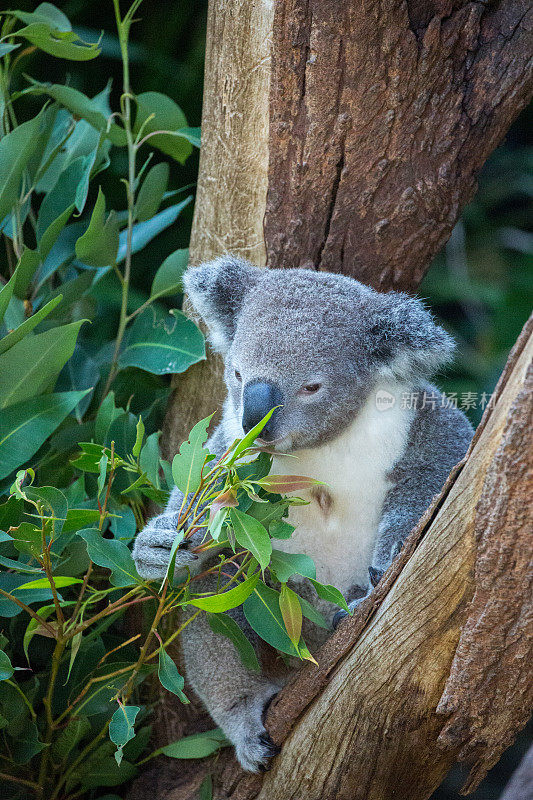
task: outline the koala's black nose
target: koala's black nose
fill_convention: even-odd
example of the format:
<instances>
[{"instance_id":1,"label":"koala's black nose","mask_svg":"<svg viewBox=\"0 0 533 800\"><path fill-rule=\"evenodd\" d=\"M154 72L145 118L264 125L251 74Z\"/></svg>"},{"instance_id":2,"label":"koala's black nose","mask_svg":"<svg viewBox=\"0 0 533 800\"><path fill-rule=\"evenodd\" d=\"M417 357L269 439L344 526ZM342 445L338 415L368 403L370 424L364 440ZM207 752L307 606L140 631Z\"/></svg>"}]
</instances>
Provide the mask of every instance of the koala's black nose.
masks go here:
<instances>
[{"instance_id":1,"label":"koala's black nose","mask_svg":"<svg viewBox=\"0 0 533 800\"><path fill-rule=\"evenodd\" d=\"M243 405L242 426L245 433L247 433L264 418L271 409L282 404L283 397L281 391L277 385L269 382L253 381L245 385L243 393ZM278 412L278 408L273 414L260 435L264 439L272 438L273 422Z\"/></svg>"}]
</instances>

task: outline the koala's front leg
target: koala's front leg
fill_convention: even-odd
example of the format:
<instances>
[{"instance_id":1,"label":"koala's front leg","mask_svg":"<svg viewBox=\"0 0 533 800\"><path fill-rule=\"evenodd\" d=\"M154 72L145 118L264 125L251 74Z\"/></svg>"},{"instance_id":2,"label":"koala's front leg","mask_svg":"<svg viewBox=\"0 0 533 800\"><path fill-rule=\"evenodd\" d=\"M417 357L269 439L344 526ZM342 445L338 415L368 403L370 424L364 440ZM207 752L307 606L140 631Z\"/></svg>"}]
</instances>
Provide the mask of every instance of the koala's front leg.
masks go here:
<instances>
[{"instance_id":1,"label":"koala's front leg","mask_svg":"<svg viewBox=\"0 0 533 800\"><path fill-rule=\"evenodd\" d=\"M264 726L264 716L269 703L282 687L282 681L275 681L264 675L249 671L243 664L239 655L229 639L212 631L204 614L200 615L186 627L181 635L181 643L185 661L187 680L203 702L211 716L234 746L237 759L245 770L255 772L267 770L269 759L279 752L279 748L272 742ZM252 643L257 646L257 638L246 623L242 609L235 609L228 612L245 631ZM196 588L202 592L216 589L216 580L207 578L198 582ZM183 612L190 615L194 609Z\"/></svg>"},{"instance_id":2,"label":"koala's front leg","mask_svg":"<svg viewBox=\"0 0 533 800\"><path fill-rule=\"evenodd\" d=\"M177 534L178 515L182 505L183 493L174 487L169 500L165 512L149 520L146 526L136 537L133 549L133 557L138 571L142 578L149 580L159 580L165 577L170 557L170 551ZM182 567L199 568L206 556L199 556L189 551L199 544L203 538L203 532L199 532L197 535L183 541L180 545L176 555L175 565L177 569ZM211 549L209 556L214 555Z\"/></svg>"}]
</instances>

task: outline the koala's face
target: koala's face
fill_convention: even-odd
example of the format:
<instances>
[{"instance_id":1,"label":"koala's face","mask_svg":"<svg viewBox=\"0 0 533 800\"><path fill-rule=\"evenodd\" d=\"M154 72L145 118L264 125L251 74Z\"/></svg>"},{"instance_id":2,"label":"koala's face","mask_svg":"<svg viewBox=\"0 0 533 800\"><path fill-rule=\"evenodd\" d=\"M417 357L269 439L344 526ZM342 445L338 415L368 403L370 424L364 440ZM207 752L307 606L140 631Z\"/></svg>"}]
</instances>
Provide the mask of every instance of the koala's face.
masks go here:
<instances>
[{"instance_id":1,"label":"koala's face","mask_svg":"<svg viewBox=\"0 0 533 800\"><path fill-rule=\"evenodd\" d=\"M265 272L260 283L247 294L236 322L235 333L225 359L226 363L225 377L231 400L245 431L251 428L274 406L280 406L262 433L262 439L275 442L277 449L285 451L312 447L332 437L350 422L372 386L372 370L368 354L357 345L350 319L354 299L314 279L316 275L295 271Z\"/></svg>"},{"instance_id":2,"label":"koala's face","mask_svg":"<svg viewBox=\"0 0 533 800\"><path fill-rule=\"evenodd\" d=\"M396 293L380 294L350 278L307 270L261 270L236 259L227 257L188 271L185 278L186 289L196 309L207 323L213 343L224 355L228 400L236 421L248 432L271 408L278 407L260 437L282 452L317 446L334 438L352 421L380 377L387 375L408 381L425 377L443 362L451 350L451 340L434 322L418 301Z\"/></svg>"}]
</instances>

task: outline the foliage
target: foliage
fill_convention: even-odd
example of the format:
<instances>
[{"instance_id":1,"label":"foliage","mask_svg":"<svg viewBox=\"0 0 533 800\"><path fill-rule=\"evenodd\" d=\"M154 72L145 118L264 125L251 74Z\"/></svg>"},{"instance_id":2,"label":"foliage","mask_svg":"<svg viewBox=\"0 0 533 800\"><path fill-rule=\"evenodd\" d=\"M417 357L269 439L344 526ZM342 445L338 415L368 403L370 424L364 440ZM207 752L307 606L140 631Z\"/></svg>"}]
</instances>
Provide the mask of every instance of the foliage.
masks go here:
<instances>
[{"instance_id":1,"label":"foliage","mask_svg":"<svg viewBox=\"0 0 533 800\"><path fill-rule=\"evenodd\" d=\"M174 101L157 92L131 93L127 41L135 7L122 18L115 3L118 36L123 62L123 87L119 111L111 112L109 84L92 99L71 86L27 79L24 89L10 89L24 40L54 56L76 61L97 58L99 44L85 44L60 10L44 2L32 12L15 11L2 14L2 58L0 62L0 226L6 249L5 277L0 288L0 490L9 486L11 473L39 451L40 466L48 465L50 482L61 486L69 477L54 472L65 463L60 454L77 440L71 413L90 439L96 411L114 383L127 400L140 380L145 384L143 415L154 432L157 413L168 387L159 376L182 371L205 356L203 339L198 329L177 310L169 312L158 301L178 291L188 252L179 249L166 258L154 278L152 293L136 305L131 295L132 259L159 233L174 223L193 197L178 197L179 190L168 190L169 166L165 161L153 164L154 151L146 152L149 145L183 163L199 137ZM117 149L126 154L126 210L109 210L103 189L95 183ZM102 284L113 291L113 281L120 296L118 327L106 336L105 309L98 300ZM17 106L27 113L27 102L39 102L31 117L19 125ZM138 376L139 369L155 377L148 380Z\"/></svg>"},{"instance_id":2,"label":"foliage","mask_svg":"<svg viewBox=\"0 0 533 800\"><path fill-rule=\"evenodd\" d=\"M286 538L293 530L283 519L290 505L304 502L294 496L284 497L282 492L308 489L317 482L300 476L270 476L271 456L252 446L267 418L242 440L238 440L218 459L206 449L208 418L197 424L171 466L161 461L153 434L147 438L142 420L131 415L125 428L115 428L113 394L96 421L105 443L115 429L124 436L109 444L83 441L71 467L79 477L63 491L51 486L35 486L33 469L19 470L7 501L0 507L0 562L6 569L0 576L0 614L5 621L0 653L0 722L6 742L6 779L13 783L13 797L20 796L20 784L54 800L123 782L134 775L139 764L161 753L176 758L204 757L226 743L218 731L186 738L144 756L150 708L138 703L138 686L155 671L163 687L188 703L182 678L167 648L190 622L205 612L214 632L230 638L248 669L260 668L249 640L226 612L241 605L252 630L285 656L313 660L301 635L303 615L309 616L308 605L287 583L294 574L309 577L319 594L348 609L339 590L318 584L312 559L275 549L277 532ZM162 504L173 486L160 477L160 467L185 490L167 575L161 586L140 579L127 544L133 537L144 497ZM213 551L214 557L199 577L175 568L175 556L182 541L201 531L205 535L192 552ZM118 625L132 606L143 606L148 623L146 632L127 637ZM167 615L182 607L190 608L179 627L163 640L159 631ZM216 591L198 592L195 582L209 573L217 577ZM324 625L317 611L312 620ZM123 444L131 442L131 453Z\"/></svg>"}]
</instances>

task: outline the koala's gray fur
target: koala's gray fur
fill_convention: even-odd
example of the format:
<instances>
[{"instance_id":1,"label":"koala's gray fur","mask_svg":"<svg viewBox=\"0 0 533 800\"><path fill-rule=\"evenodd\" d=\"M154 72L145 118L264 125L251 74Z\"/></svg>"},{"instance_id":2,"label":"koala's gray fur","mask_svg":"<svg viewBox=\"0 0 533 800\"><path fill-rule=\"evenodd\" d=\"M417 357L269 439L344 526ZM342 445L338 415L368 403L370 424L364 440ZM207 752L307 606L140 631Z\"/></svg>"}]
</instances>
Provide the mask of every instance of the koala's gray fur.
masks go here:
<instances>
[{"instance_id":1,"label":"koala's gray fur","mask_svg":"<svg viewBox=\"0 0 533 800\"><path fill-rule=\"evenodd\" d=\"M242 433L243 395L255 383L274 388L284 400L270 422L268 437L276 451L272 472L307 473L329 485L311 496L311 505L292 507L290 520L298 527L290 540L276 543L277 548L308 553L316 562L319 581L339 585L353 608L375 584L397 554L405 538L442 485L452 467L465 455L473 429L459 410L445 406L439 391L426 380L450 358L454 346L450 338L432 319L419 301L394 291L383 295L347 277L307 270L260 270L243 261L229 256L187 271L184 284L197 312L206 321L213 346L223 354L228 393L221 422L208 444L210 451L220 455ZM232 613L264 659L260 676L247 671L229 640L213 633L202 615L185 628L182 638L188 680L234 745L240 762L248 770L262 769L275 751L263 726L263 710L287 677L278 664L265 661L265 650L238 609ZM165 574L183 494L174 489L165 513L151 520L135 541L134 556L140 575L156 580ZM319 599L304 578L296 588L332 619L335 607ZM421 409L402 408L401 396L425 392L433 400ZM176 565L204 569L207 556L199 557L179 549ZM306 621L305 637L312 650L321 643L320 628L312 630ZM381 416L376 400L381 391L393 403ZM208 591L213 585L207 578L197 590ZM299 463L283 456L284 452L298 455Z\"/></svg>"}]
</instances>

